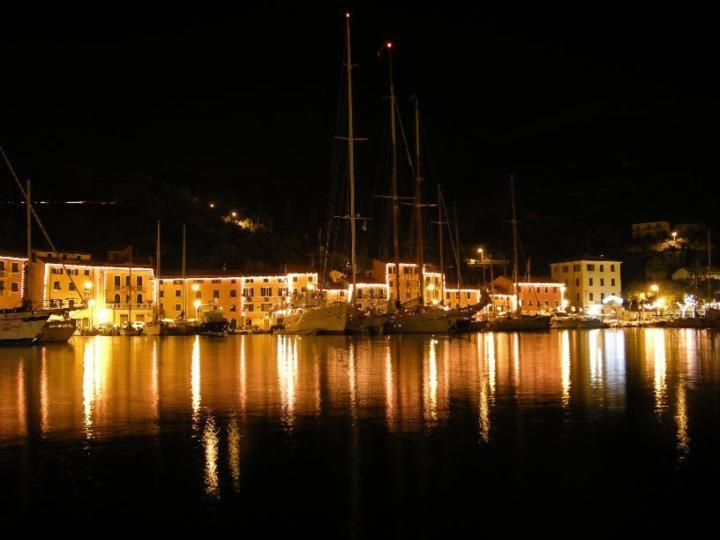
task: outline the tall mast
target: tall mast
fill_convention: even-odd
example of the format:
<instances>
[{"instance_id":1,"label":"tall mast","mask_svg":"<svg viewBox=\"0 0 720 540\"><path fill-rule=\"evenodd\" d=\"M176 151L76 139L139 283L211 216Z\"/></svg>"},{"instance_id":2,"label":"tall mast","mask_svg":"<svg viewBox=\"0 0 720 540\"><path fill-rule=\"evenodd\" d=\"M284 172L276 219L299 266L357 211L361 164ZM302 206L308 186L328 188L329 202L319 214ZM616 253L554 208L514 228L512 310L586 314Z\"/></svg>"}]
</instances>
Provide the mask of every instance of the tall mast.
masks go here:
<instances>
[{"instance_id":1,"label":"tall mast","mask_svg":"<svg viewBox=\"0 0 720 540\"><path fill-rule=\"evenodd\" d=\"M129 258L129 282L130 280L129 288L129 292L130 300L129 305L128 320L128 324L132 324L132 313L133 293L132 270L132 245L130 245Z\"/></svg>"},{"instance_id":2,"label":"tall mast","mask_svg":"<svg viewBox=\"0 0 720 540\"><path fill-rule=\"evenodd\" d=\"M457 275L457 287L458 289L462 288L461 263L461 253L459 231L459 227L457 205L457 201L454 204L455 238L455 259Z\"/></svg>"},{"instance_id":3,"label":"tall mast","mask_svg":"<svg viewBox=\"0 0 720 540\"><path fill-rule=\"evenodd\" d=\"M355 291L357 275L356 256L356 213L355 190L354 134L353 115L352 71L353 66L351 52L350 15L349 11L346 15L346 56L347 96L348 132L348 153L349 195L350 212L349 213L350 220L351 252L351 268L353 292L352 302L355 298Z\"/></svg>"},{"instance_id":4,"label":"tall mast","mask_svg":"<svg viewBox=\"0 0 720 540\"><path fill-rule=\"evenodd\" d=\"M26 253L27 260L25 266L23 294L22 300L23 306L29 306L31 301L29 288L30 288L32 253L32 210L31 187L31 183L29 179L26 182L26 198L25 202L26 206L26 226L27 254Z\"/></svg>"},{"instance_id":5,"label":"tall mast","mask_svg":"<svg viewBox=\"0 0 720 540\"><path fill-rule=\"evenodd\" d=\"M399 206L397 172L397 144L396 121L396 103L393 76L392 51L392 42L387 42L386 47L388 55L390 102L391 138L392 161L391 184L392 214L393 242L393 252L395 272L395 290L396 292L395 305L397 309L401 306L400 295L400 259L399 236Z\"/></svg>"},{"instance_id":6,"label":"tall mast","mask_svg":"<svg viewBox=\"0 0 720 540\"><path fill-rule=\"evenodd\" d=\"M158 302L159 304L159 290L160 286L161 264L161 229L160 220L157 221L156 242L156 274L157 286L155 289L155 307L156 311L159 311Z\"/></svg>"},{"instance_id":7,"label":"tall mast","mask_svg":"<svg viewBox=\"0 0 720 540\"><path fill-rule=\"evenodd\" d=\"M186 269L186 226L187 225L183 224L182 235L182 265L181 269L182 275L182 281L183 285L182 289L183 299L183 318L187 317L187 303L186 296L187 298Z\"/></svg>"},{"instance_id":8,"label":"tall mast","mask_svg":"<svg viewBox=\"0 0 720 540\"><path fill-rule=\"evenodd\" d=\"M420 156L420 125L419 106L417 97L414 98L415 126L415 171L416 175L415 190L415 213L416 229L417 257L419 288L419 305L421 308L424 304L423 298L424 296L424 264L423 241L422 210L422 182Z\"/></svg>"},{"instance_id":9,"label":"tall mast","mask_svg":"<svg viewBox=\"0 0 720 540\"><path fill-rule=\"evenodd\" d=\"M443 237L443 228L445 223L443 217L443 206L442 189L440 183L437 186L438 210L438 218L437 222L438 228L439 254L439 260L441 279L441 305L444 305L445 295L444 289L445 277L444 252Z\"/></svg>"},{"instance_id":10,"label":"tall mast","mask_svg":"<svg viewBox=\"0 0 720 540\"><path fill-rule=\"evenodd\" d=\"M513 261L513 280L514 292L516 296L516 310L520 312L520 305L518 295L518 283L519 279L518 274L519 270L518 263L519 265L518 252L518 235L516 211L515 190L515 184L514 175L512 172L510 175L511 199L512 217L513 249L514 258Z\"/></svg>"}]
</instances>

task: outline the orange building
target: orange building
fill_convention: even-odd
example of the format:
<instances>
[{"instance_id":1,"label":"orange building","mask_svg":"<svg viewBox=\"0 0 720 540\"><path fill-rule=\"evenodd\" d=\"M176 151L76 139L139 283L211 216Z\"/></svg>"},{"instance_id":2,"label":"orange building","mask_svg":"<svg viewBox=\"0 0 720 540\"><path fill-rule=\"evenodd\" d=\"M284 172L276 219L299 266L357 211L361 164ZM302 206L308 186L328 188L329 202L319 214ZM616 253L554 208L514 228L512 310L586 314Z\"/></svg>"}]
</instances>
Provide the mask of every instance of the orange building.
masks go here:
<instances>
[{"instance_id":1,"label":"orange building","mask_svg":"<svg viewBox=\"0 0 720 540\"><path fill-rule=\"evenodd\" d=\"M22 302L22 298L25 279L25 269L27 258L10 255L0 255L0 309L14 308L19 306Z\"/></svg>"},{"instance_id":2,"label":"orange building","mask_svg":"<svg viewBox=\"0 0 720 540\"><path fill-rule=\"evenodd\" d=\"M549 277L537 277L528 282L518 282L517 300L522 311L529 314L548 313L564 310L566 306L565 295L565 287L564 283L552 281ZM504 275L494 279L492 283L493 292L507 296L516 296L512 280Z\"/></svg>"}]
</instances>

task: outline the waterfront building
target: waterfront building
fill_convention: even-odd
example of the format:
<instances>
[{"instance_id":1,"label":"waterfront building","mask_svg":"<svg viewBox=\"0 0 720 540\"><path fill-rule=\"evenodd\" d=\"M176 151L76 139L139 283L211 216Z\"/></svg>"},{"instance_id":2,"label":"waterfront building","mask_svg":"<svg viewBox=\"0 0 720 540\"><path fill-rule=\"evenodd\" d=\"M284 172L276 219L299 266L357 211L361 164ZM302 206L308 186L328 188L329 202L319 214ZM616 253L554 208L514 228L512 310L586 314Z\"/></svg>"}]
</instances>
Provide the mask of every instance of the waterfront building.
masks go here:
<instances>
[{"instance_id":1,"label":"waterfront building","mask_svg":"<svg viewBox=\"0 0 720 540\"><path fill-rule=\"evenodd\" d=\"M452 308L462 308L478 304L481 300L482 294L482 290L475 288L449 288L445 290L445 299L444 304Z\"/></svg>"},{"instance_id":2,"label":"waterfront building","mask_svg":"<svg viewBox=\"0 0 720 540\"><path fill-rule=\"evenodd\" d=\"M564 282L559 282L548 277L532 277L530 281L524 281L517 284L517 292L519 305L525 314L546 314L563 310L566 306L565 291L566 287ZM511 279L505 276L499 276L493 280L492 285L493 290L506 295L511 295L515 293L513 284Z\"/></svg>"},{"instance_id":3,"label":"waterfront building","mask_svg":"<svg viewBox=\"0 0 720 540\"><path fill-rule=\"evenodd\" d=\"M15 256L8 254L0 254L0 309L4 309L18 307L22 301L25 278L25 265L28 258Z\"/></svg>"},{"instance_id":4,"label":"waterfront building","mask_svg":"<svg viewBox=\"0 0 720 540\"><path fill-rule=\"evenodd\" d=\"M402 304L418 298L419 294L418 265L414 263L400 263L399 298ZM440 272L434 271L430 265L424 265L423 280L424 287L423 298L425 305L440 305L442 291L444 287L444 277ZM387 284L389 299L394 302L398 295L396 290L395 269L395 263L373 260L372 275L374 280Z\"/></svg>"},{"instance_id":5,"label":"waterfront building","mask_svg":"<svg viewBox=\"0 0 720 540\"><path fill-rule=\"evenodd\" d=\"M599 313L604 305L617 300L621 295L622 288L621 277L621 261L614 259L608 259L602 256L585 256L551 263L551 276L553 281L564 284L567 303L570 311Z\"/></svg>"},{"instance_id":6,"label":"waterfront building","mask_svg":"<svg viewBox=\"0 0 720 540\"><path fill-rule=\"evenodd\" d=\"M130 267L129 263L110 263L93 261L86 257L79 258L62 256L66 254L53 254L48 258L47 253L36 252L30 267L31 299L34 305L62 308L80 308L70 312L70 316L78 321L81 328L107 323L122 324L129 322L146 322L152 319L154 307L155 288L154 271L152 267L143 265Z\"/></svg>"},{"instance_id":7,"label":"waterfront building","mask_svg":"<svg viewBox=\"0 0 720 540\"><path fill-rule=\"evenodd\" d=\"M194 272L184 279L180 276L174 275L166 275L158 280L158 298L160 317L174 319L184 316L188 318L195 318L199 316L204 306L215 304L222 308L228 320L240 320L242 309L241 284L242 277L235 275L223 275L219 272Z\"/></svg>"}]
</instances>

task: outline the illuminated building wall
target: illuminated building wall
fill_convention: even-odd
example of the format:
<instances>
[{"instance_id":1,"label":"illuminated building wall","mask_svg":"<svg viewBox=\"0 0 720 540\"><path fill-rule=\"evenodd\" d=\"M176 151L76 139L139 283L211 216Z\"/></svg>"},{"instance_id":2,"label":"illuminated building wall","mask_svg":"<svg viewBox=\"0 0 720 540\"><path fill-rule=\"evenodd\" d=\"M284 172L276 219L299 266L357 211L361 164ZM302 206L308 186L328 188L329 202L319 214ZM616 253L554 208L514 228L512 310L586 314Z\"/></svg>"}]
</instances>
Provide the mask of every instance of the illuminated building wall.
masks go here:
<instances>
[{"instance_id":1,"label":"illuminated building wall","mask_svg":"<svg viewBox=\"0 0 720 540\"><path fill-rule=\"evenodd\" d=\"M8 255L0 255L0 309L13 308L18 307L22 301L22 295L26 258L16 257Z\"/></svg>"},{"instance_id":2,"label":"illuminated building wall","mask_svg":"<svg viewBox=\"0 0 720 540\"><path fill-rule=\"evenodd\" d=\"M152 319L154 302L154 270L149 267L131 267L126 264L113 265L87 262L82 264L68 263L50 262L39 260L31 264L31 297L35 305L70 308L84 306L84 308L70 312L71 317L79 320L81 327L106 323L146 322Z\"/></svg>"},{"instance_id":3,"label":"illuminated building wall","mask_svg":"<svg viewBox=\"0 0 720 540\"><path fill-rule=\"evenodd\" d=\"M411 263L400 263L400 284L399 298L402 304L419 298L418 268L417 264ZM431 271L426 264L424 274L424 285L423 298L425 305L439 305L441 300L443 277L442 273ZM397 297L394 263L388 263L374 259L373 264L373 279L387 283L390 299L394 301Z\"/></svg>"},{"instance_id":4,"label":"illuminated building wall","mask_svg":"<svg viewBox=\"0 0 720 540\"><path fill-rule=\"evenodd\" d=\"M478 304L481 300L481 289L464 289L450 288L445 290L445 305L449 306L452 308L462 308Z\"/></svg>"},{"instance_id":5,"label":"illuminated building wall","mask_svg":"<svg viewBox=\"0 0 720 540\"><path fill-rule=\"evenodd\" d=\"M553 281L563 283L566 288L566 298L570 311L596 311L608 297L621 297L622 286L621 279L621 261L607 259L600 257L555 262L551 264L551 273Z\"/></svg>"},{"instance_id":6,"label":"illuminated building wall","mask_svg":"<svg viewBox=\"0 0 720 540\"><path fill-rule=\"evenodd\" d=\"M177 319L185 311L186 318L193 318L200 317L203 310L216 306L221 308L228 320L240 321L242 312L242 292L241 285L242 277L238 276L189 276L184 279L168 277L158 280L158 290L160 310L163 318Z\"/></svg>"}]
</instances>

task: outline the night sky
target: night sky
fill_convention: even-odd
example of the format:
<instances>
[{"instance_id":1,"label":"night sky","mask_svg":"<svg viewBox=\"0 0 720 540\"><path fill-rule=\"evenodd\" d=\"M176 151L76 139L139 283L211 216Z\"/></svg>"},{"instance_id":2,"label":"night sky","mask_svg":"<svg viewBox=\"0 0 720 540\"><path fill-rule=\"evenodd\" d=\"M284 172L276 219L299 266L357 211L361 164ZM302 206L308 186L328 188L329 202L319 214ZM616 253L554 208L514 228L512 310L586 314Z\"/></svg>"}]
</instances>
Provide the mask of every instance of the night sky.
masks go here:
<instances>
[{"instance_id":1,"label":"night sky","mask_svg":"<svg viewBox=\"0 0 720 540\"><path fill-rule=\"evenodd\" d=\"M450 201L458 200L464 242L488 245L498 252L509 248L508 173L516 171L525 248L538 262L586 251L605 252L625 241L633 220L714 221L717 202L719 108L717 33L710 13L671 10L632 12L606 5L594 12L540 11L489 12L484 5L396 3L357 2L352 10L357 134L370 139L357 149L362 214L378 215L372 194L384 191L388 179L386 65L376 54L384 39L394 40L398 99L407 129L411 129L410 95L418 95L422 105L428 194L441 181ZM4 13L0 35L3 69L0 84L0 140L23 177L32 177L36 192L49 199L84 198L95 177L141 172L204 197L275 216L279 228L293 226L313 238L324 223L326 199L332 176L340 92L344 2L264 3L225 11L204 5L191 11L132 8L102 13L70 8ZM5 171L0 174L3 201L18 196ZM411 190L410 177L402 176L403 190Z\"/></svg>"}]
</instances>

